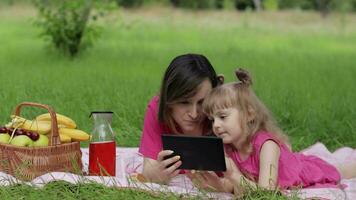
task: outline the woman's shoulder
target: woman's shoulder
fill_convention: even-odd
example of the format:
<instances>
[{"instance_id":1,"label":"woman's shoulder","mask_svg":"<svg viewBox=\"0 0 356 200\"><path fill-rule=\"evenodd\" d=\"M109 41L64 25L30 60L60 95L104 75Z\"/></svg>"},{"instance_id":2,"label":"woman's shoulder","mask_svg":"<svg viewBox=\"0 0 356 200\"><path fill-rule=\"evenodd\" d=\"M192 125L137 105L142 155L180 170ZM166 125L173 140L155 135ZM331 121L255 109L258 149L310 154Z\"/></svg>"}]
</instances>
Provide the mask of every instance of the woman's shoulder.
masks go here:
<instances>
[{"instance_id":1,"label":"woman's shoulder","mask_svg":"<svg viewBox=\"0 0 356 200\"><path fill-rule=\"evenodd\" d=\"M148 106L158 106L159 102L159 97L160 96L156 95L154 96L150 99L150 100L148 104Z\"/></svg>"},{"instance_id":2,"label":"woman's shoulder","mask_svg":"<svg viewBox=\"0 0 356 200\"><path fill-rule=\"evenodd\" d=\"M147 105L147 109L148 109L158 112L159 104L159 97L160 96L156 95L152 97L150 101L149 101Z\"/></svg>"}]
</instances>

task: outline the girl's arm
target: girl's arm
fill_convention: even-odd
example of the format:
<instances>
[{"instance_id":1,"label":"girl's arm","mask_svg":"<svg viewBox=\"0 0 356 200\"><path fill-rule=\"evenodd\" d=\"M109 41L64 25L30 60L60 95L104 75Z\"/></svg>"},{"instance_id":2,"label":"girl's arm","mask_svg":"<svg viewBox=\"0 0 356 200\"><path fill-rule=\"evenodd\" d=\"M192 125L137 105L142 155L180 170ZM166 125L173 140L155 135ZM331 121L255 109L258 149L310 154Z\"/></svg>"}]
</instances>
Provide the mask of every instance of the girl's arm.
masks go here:
<instances>
[{"instance_id":1,"label":"girl's arm","mask_svg":"<svg viewBox=\"0 0 356 200\"><path fill-rule=\"evenodd\" d=\"M215 172L203 171L199 171L191 170L186 174L192 181L195 186L201 189L205 189L210 191L219 192L229 192L229 193L233 192L234 185L231 182L231 181L223 177L219 177Z\"/></svg>"},{"instance_id":2,"label":"girl's arm","mask_svg":"<svg viewBox=\"0 0 356 200\"><path fill-rule=\"evenodd\" d=\"M245 177L240 171L231 158L226 158L227 171L223 174L226 178L232 185L232 192L236 195L238 196L242 194L244 190L245 187L249 187L255 189L257 186L258 185L254 182Z\"/></svg>"},{"instance_id":3,"label":"girl's arm","mask_svg":"<svg viewBox=\"0 0 356 200\"><path fill-rule=\"evenodd\" d=\"M280 152L280 148L278 144L272 140L268 140L262 145L260 153L260 160L259 167L260 165L258 184L261 187L268 189L275 189L278 185L278 171Z\"/></svg>"},{"instance_id":4,"label":"girl's arm","mask_svg":"<svg viewBox=\"0 0 356 200\"><path fill-rule=\"evenodd\" d=\"M260 187L268 189L275 189L278 184L278 166L280 154L280 149L277 143L271 140L267 140L262 146L260 152L260 159L259 168L260 166L258 181L257 183L252 181L245 177L243 175L234 164L232 160L229 158L229 169L227 174L227 178L234 184L234 193L237 194L243 192L243 187L247 185L248 186L254 188Z\"/></svg>"}]
</instances>

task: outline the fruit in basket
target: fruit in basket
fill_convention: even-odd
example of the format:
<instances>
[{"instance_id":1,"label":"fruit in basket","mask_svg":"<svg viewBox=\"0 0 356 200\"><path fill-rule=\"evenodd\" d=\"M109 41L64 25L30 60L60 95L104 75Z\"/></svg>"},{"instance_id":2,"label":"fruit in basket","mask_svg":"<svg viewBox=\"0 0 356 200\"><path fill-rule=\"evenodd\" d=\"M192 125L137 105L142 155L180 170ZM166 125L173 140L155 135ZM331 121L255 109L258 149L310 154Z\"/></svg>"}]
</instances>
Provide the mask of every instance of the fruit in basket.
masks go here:
<instances>
[{"instance_id":1,"label":"fruit in basket","mask_svg":"<svg viewBox=\"0 0 356 200\"><path fill-rule=\"evenodd\" d=\"M45 135L39 135L39 136L38 140L33 142L33 146L36 147L43 147L48 146L49 142L49 140L47 136Z\"/></svg>"},{"instance_id":2,"label":"fruit in basket","mask_svg":"<svg viewBox=\"0 0 356 200\"><path fill-rule=\"evenodd\" d=\"M71 141L71 137L68 136L63 134L59 134L60 139L61 143L70 143Z\"/></svg>"},{"instance_id":3,"label":"fruit in basket","mask_svg":"<svg viewBox=\"0 0 356 200\"><path fill-rule=\"evenodd\" d=\"M25 135L18 135L20 136L15 136L10 142L10 144L17 146L32 147L34 142L33 142L31 138Z\"/></svg>"},{"instance_id":4,"label":"fruit in basket","mask_svg":"<svg viewBox=\"0 0 356 200\"><path fill-rule=\"evenodd\" d=\"M5 143L5 144L9 143L10 137L11 136L7 133L0 133L0 143Z\"/></svg>"},{"instance_id":5,"label":"fruit in basket","mask_svg":"<svg viewBox=\"0 0 356 200\"><path fill-rule=\"evenodd\" d=\"M81 130L77 129L63 128L59 128L59 134L61 135L65 135L69 137L74 141L85 141L89 140L90 136L89 134Z\"/></svg>"},{"instance_id":6,"label":"fruit in basket","mask_svg":"<svg viewBox=\"0 0 356 200\"><path fill-rule=\"evenodd\" d=\"M58 125L63 125L67 128L70 128L75 129L77 126L75 122L75 121L68 117L57 113L56 112L56 116ZM40 115L36 117L36 120L39 121L51 121L51 117L49 113L45 113L45 114Z\"/></svg>"},{"instance_id":7,"label":"fruit in basket","mask_svg":"<svg viewBox=\"0 0 356 200\"><path fill-rule=\"evenodd\" d=\"M0 127L0 133L5 133L9 135L11 137L12 134L14 134L14 136L25 135L29 137L34 141L35 141L39 138L39 134L37 132L24 130L25 129L16 128L15 130L14 128ZM5 137L4 135L3 137Z\"/></svg>"},{"instance_id":8,"label":"fruit in basket","mask_svg":"<svg viewBox=\"0 0 356 200\"><path fill-rule=\"evenodd\" d=\"M48 121L39 121L33 120L35 121L30 120L14 115L11 116L12 120L12 127L16 127L31 131L35 131L41 134L48 134L51 130L51 123Z\"/></svg>"},{"instance_id":9,"label":"fruit in basket","mask_svg":"<svg viewBox=\"0 0 356 200\"><path fill-rule=\"evenodd\" d=\"M8 131L7 127L0 127L0 133L7 133L7 129Z\"/></svg>"}]
</instances>

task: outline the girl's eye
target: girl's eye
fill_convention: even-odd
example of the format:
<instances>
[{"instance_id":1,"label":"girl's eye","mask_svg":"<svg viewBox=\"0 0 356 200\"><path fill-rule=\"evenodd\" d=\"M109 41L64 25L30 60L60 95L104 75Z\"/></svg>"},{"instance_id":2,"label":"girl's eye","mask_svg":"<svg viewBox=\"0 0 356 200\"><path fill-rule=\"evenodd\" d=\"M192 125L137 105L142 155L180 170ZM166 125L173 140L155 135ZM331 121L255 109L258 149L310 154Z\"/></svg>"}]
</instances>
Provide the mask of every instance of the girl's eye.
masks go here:
<instances>
[{"instance_id":1,"label":"girl's eye","mask_svg":"<svg viewBox=\"0 0 356 200\"><path fill-rule=\"evenodd\" d=\"M185 105L189 104L189 102L187 101L182 101L178 103Z\"/></svg>"},{"instance_id":2,"label":"girl's eye","mask_svg":"<svg viewBox=\"0 0 356 200\"><path fill-rule=\"evenodd\" d=\"M219 119L225 119L227 117L224 115L219 117L221 118Z\"/></svg>"}]
</instances>

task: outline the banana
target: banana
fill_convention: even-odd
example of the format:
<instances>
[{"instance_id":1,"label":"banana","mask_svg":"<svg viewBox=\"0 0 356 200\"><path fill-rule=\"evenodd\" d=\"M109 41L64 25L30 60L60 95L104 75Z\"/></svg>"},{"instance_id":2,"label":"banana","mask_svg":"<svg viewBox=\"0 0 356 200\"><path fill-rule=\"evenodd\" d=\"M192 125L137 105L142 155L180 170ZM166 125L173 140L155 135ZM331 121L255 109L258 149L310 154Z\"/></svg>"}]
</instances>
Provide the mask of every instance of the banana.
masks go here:
<instances>
[{"instance_id":1,"label":"banana","mask_svg":"<svg viewBox=\"0 0 356 200\"><path fill-rule=\"evenodd\" d=\"M65 127L75 129L77 126L75 122L75 121L68 117L57 113L56 115L57 119L57 122L60 128L60 125L64 125ZM45 113L38 116L36 118L37 121L51 121L51 117L49 113Z\"/></svg>"},{"instance_id":2,"label":"banana","mask_svg":"<svg viewBox=\"0 0 356 200\"><path fill-rule=\"evenodd\" d=\"M51 123L47 121L34 121L23 118L18 116L13 115L11 116L12 120L12 124L13 128L17 127L18 128L22 128L26 130L35 131L39 133L40 134L48 134L51 130Z\"/></svg>"},{"instance_id":3,"label":"banana","mask_svg":"<svg viewBox=\"0 0 356 200\"><path fill-rule=\"evenodd\" d=\"M60 141L63 143L70 143L71 141L71 137L68 136L64 134L59 134L60 138Z\"/></svg>"},{"instance_id":4,"label":"banana","mask_svg":"<svg viewBox=\"0 0 356 200\"><path fill-rule=\"evenodd\" d=\"M87 133L81 130L77 129L63 128L59 128L59 134L69 136L72 140L77 141L86 141L90 139L90 135Z\"/></svg>"}]
</instances>

